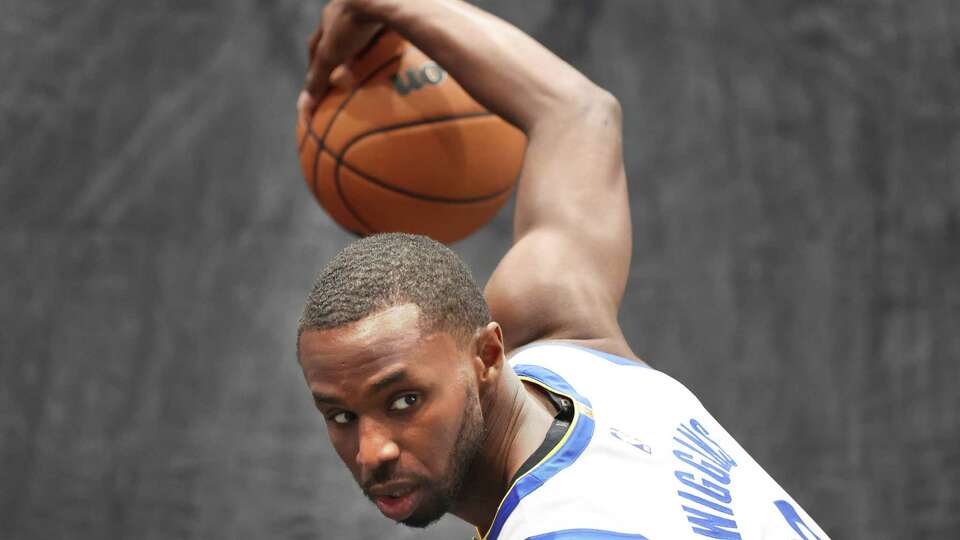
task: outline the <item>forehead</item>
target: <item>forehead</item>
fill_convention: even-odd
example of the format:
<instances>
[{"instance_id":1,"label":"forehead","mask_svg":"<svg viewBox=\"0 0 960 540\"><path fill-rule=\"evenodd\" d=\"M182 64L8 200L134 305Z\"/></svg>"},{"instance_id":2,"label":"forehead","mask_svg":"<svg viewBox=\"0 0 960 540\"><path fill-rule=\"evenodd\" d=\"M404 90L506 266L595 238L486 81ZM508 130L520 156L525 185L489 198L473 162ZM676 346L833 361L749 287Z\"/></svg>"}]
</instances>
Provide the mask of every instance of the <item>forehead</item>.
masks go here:
<instances>
[{"instance_id":1,"label":"forehead","mask_svg":"<svg viewBox=\"0 0 960 540\"><path fill-rule=\"evenodd\" d=\"M419 323L421 310L414 304L399 304L374 313L358 321L338 328L325 330L305 330L299 338L299 359L308 383L312 387L348 387L358 390L363 381L386 372L404 369L411 372L434 371L446 371L445 367L451 367L457 351L456 341L446 332L424 333Z\"/></svg>"}]
</instances>

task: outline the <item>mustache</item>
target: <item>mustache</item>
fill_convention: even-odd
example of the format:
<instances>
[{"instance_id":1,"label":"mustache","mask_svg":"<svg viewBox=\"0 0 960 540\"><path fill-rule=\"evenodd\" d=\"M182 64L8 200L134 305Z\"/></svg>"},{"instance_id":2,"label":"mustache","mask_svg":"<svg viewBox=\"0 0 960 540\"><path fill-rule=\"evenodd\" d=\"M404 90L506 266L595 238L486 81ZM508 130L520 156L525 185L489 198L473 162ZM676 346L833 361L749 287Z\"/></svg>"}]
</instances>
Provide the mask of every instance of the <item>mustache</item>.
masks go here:
<instances>
[{"instance_id":1,"label":"mustache","mask_svg":"<svg viewBox=\"0 0 960 540\"><path fill-rule=\"evenodd\" d=\"M424 478L419 475L413 474L404 474L396 471L394 467L386 466L377 469L372 472L369 477L360 482L360 486L365 496L371 497L370 491L375 487L390 483L401 483L413 485L425 485Z\"/></svg>"},{"instance_id":2,"label":"mustache","mask_svg":"<svg viewBox=\"0 0 960 540\"><path fill-rule=\"evenodd\" d=\"M386 483L398 479L402 475L397 474L395 467L390 464L383 464L383 465L373 470L368 477L363 479L359 482L361 487L365 493L369 491L370 488L376 485Z\"/></svg>"}]
</instances>

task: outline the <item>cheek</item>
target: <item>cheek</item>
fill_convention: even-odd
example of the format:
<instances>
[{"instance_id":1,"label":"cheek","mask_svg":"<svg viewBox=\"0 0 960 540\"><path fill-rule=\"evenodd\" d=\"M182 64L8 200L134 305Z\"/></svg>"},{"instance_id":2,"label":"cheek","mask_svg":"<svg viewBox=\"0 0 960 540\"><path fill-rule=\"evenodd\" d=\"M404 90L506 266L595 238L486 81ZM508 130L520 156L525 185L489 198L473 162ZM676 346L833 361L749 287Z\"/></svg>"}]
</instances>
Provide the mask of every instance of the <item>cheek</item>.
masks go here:
<instances>
[{"instance_id":1,"label":"cheek","mask_svg":"<svg viewBox=\"0 0 960 540\"><path fill-rule=\"evenodd\" d=\"M330 442L337 454L348 469L350 470L354 477L358 477L359 473L359 468L356 463L357 447L355 438L348 434L332 429L328 425L327 429Z\"/></svg>"},{"instance_id":2,"label":"cheek","mask_svg":"<svg viewBox=\"0 0 960 540\"><path fill-rule=\"evenodd\" d=\"M464 402L462 390L448 396L442 401L437 401L423 411L414 429L408 430L404 437L409 450L426 469L436 474L444 474L449 462L449 458L456 444L462 422Z\"/></svg>"}]
</instances>

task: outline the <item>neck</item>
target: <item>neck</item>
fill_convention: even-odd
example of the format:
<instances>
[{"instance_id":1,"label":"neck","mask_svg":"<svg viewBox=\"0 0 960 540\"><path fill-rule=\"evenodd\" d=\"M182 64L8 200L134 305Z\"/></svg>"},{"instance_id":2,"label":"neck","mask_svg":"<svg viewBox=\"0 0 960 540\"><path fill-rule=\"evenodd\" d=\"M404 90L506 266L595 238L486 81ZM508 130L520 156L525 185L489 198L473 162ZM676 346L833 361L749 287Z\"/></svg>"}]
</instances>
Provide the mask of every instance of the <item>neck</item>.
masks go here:
<instances>
[{"instance_id":1,"label":"neck","mask_svg":"<svg viewBox=\"0 0 960 540\"><path fill-rule=\"evenodd\" d=\"M497 385L481 402L486 432L482 448L474 461L452 510L453 514L483 530L491 524L501 501L510 487L511 480L525 461L541 444L552 423L555 411L541 391L522 382L508 366L504 371Z\"/></svg>"}]
</instances>

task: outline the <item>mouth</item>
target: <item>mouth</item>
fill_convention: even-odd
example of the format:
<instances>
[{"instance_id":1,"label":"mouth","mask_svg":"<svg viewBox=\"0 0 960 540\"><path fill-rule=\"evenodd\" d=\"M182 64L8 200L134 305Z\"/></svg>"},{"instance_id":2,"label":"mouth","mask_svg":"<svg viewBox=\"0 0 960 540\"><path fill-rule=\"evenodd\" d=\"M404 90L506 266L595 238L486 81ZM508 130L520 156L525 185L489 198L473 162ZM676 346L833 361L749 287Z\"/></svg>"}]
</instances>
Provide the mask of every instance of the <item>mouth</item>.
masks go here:
<instances>
[{"instance_id":1,"label":"mouth","mask_svg":"<svg viewBox=\"0 0 960 540\"><path fill-rule=\"evenodd\" d=\"M419 502L420 490L412 485L386 491L382 491L372 497L374 502L383 515L395 521L401 521L409 517L413 512Z\"/></svg>"}]
</instances>

